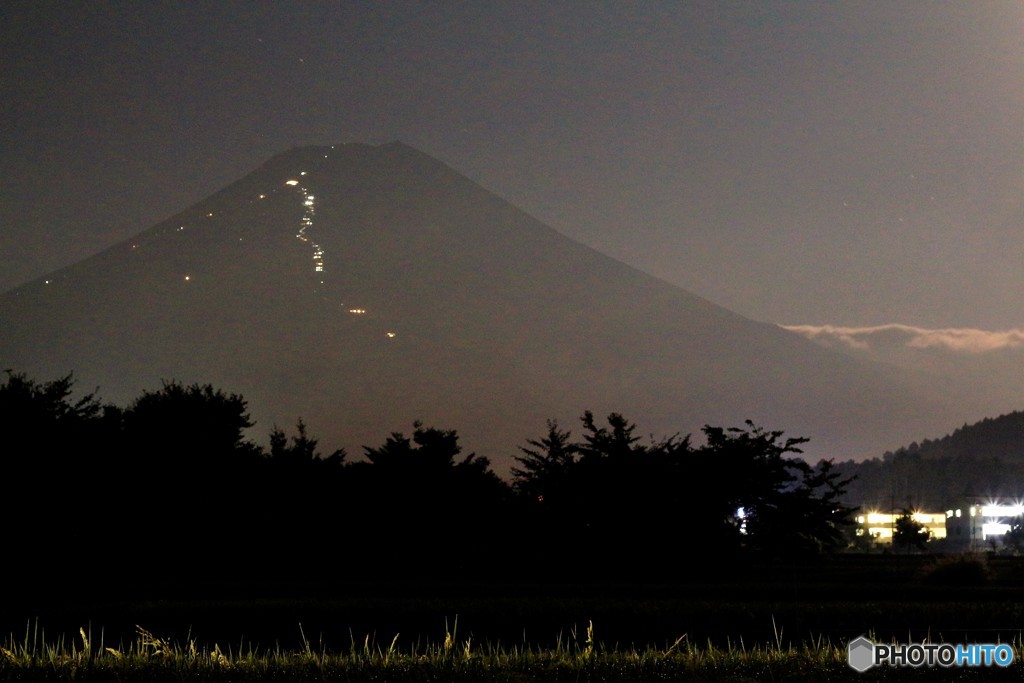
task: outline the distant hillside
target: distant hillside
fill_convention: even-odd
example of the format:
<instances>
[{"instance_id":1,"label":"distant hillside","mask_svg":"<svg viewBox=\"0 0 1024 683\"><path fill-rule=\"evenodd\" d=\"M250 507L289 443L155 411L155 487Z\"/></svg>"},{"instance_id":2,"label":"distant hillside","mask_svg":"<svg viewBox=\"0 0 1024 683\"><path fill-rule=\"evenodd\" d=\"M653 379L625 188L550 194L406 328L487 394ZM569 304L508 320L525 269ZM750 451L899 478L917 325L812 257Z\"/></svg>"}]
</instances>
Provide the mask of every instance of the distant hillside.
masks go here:
<instances>
[{"instance_id":1,"label":"distant hillside","mask_svg":"<svg viewBox=\"0 0 1024 683\"><path fill-rule=\"evenodd\" d=\"M1024 459L1024 411L1017 411L995 418L987 418L972 425L965 425L948 435L936 440L925 440L919 444L914 443L898 452L917 452L925 459L966 457L975 456L992 456L1011 460Z\"/></svg>"},{"instance_id":2,"label":"distant hillside","mask_svg":"<svg viewBox=\"0 0 1024 683\"><path fill-rule=\"evenodd\" d=\"M847 502L870 508L908 507L947 508L968 497L1003 497L1018 498L1024 495L1024 412L1016 411L996 418L987 418L972 425L966 425L939 439L916 442L882 456L859 463L848 461L836 466L847 476L856 475L857 479L848 486Z\"/></svg>"}]
</instances>

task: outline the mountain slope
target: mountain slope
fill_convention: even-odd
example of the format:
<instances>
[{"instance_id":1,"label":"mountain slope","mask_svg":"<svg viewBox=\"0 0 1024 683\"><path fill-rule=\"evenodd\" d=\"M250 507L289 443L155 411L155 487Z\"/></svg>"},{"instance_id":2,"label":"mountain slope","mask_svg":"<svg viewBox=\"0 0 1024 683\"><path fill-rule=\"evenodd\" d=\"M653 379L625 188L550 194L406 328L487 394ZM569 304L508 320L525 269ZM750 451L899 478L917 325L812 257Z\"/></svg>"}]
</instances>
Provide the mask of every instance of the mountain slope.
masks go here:
<instances>
[{"instance_id":1,"label":"mountain slope","mask_svg":"<svg viewBox=\"0 0 1024 683\"><path fill-rule=\"evenodd\" d=\"M97 387L105 401L125 402L164 379L209 382L247 397L262 434L302 416L326 449L379 443L392 430L408 431L413 421L459 430L467 447L494 458L499 472L525 440L539 435L550 417L573 429L581 411L621 412L657 437L710 424L738 424L745 420L813 439L807 451L815 457L871 454L965 418L950 400L944 403L907 373L830 351L773 325L753 322L594 251L557 233L440 162L403 144L299 148L274 157L256 171L189 209L85 261L0 295L0 364L45 379L73 371L83 389Z\"/></svg>"}]
</instances>

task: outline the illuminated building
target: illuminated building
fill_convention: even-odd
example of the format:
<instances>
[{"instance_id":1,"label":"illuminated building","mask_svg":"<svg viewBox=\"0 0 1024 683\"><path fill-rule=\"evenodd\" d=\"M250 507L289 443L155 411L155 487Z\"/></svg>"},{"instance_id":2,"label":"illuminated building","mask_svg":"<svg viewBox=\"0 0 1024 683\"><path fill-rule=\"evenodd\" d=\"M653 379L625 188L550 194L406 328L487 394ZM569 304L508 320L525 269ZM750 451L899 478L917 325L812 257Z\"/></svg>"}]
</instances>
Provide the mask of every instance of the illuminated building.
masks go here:
<instances>
[{"instance_id":1,"label":"illuminated building","mask_svg":"<svg viewBox=\"0 0 1024 683\"><path fill-rule=\"evenodd\" d=\"M886 513L875 511L871 511L857 515L856 520L858 527L856 531L858 536L870 536L883 543L891 543L897 520L904 515L903 511ZM934 512L912 511L911 518L920 525L929 533L929 538L937 540L947 538L946 520L948 516L943 512Z\"/></svg>"},{"instance_id":2,"label":"illuminated building","mask_svg":"<svg viewBox=\"0 0 1024 683\"><path fill-rule=\"evenodd\" d=\"M1024 525L1024 502L986 499L957 507L952 507L942 512L913 511L912 518L930 532L930 539L944 541L943 550L965 550L971 548L993 548L1006 542L1005 536L1013 530L1015 526ZM855 520L857 525L856 532L857 536L870 536L882 543L891 543L897 520L903 515L902 511L889 512L869 511L857 514Z\"/></svg>"},{"instance_id":3,"label":"illuminated building","mask_svg":"<svg viewBox=\"0 0 1024 683\"><path fill-rule=\"evenodd\" d=\"M987 499L983 502L979 501L969 506L962 524L966 528L973 547L977 547L983 544L988 548L1005 542L1005 536L1024 521L1024 505L1018 500L1014 501L993 499Z\"/></svg>"}]
</instances>

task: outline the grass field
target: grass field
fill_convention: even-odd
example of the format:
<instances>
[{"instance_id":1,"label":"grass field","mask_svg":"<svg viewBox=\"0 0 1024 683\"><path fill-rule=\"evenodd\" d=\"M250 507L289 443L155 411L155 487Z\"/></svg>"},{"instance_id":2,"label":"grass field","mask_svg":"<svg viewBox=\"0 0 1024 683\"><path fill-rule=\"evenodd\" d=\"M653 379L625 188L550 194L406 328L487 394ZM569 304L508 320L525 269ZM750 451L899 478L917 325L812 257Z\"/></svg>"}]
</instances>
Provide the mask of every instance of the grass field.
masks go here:
<instances>
[{"instance_id":1,"label":"grass field","mask_svg":"<svg viewBox=\"0 0 1024 683\"><path fill-rule=\"evenodd\" d=\"M600 642L591 625L581 633L571 632L550 650L482 643L458 637L455 625L439 643L402 643L397 635L387 642L352 638L347 648L336 650L308 642L296 650L259 650L242 644L202 646L193 641L171 642L140 628L134 640L111 646L81 630L76 639L48 642L40 628L30 626L19 640L10 639L0 650L0 679L12 681L218 681L492 681L863 681L942 680L974 681L1019 679L1024 669L1018 662L1006 669L896 669L882 666L860 674L848 667L845 648L822 641L797 647L776 645L749 647L740 642L721 647L712 644L696 645L683 638L664 649L610 649ZM1019 663L1021 648L1017 642L1014 655Z\"/></svg>"},{"instance_id":2,"label":"grass field","mask_svg":"<svg viewBox=\"0 0 1024 683\"><path fill-rule=\"evenodd\" d=\"M935 559L924 557L842 557L811 565L751 569L715 582L684 581L658 584L589 582L495 584L473 583L348 585L323 581L279 586L236 584L122 587L119 591L55 589L44 595L5 591L0 605L6 637L0 656L0 681L524 681L720 681L1019 680L1023 674L1021 642L1024 625L1024 565L1019 558L992 558L986 577L952 574L939 581L928 580ZM847 665L845 643L861 634L886 642L1013 643L1016 662L1008 669L898 669L881 666L860 675Z\"/></svg>"}]
</instances>

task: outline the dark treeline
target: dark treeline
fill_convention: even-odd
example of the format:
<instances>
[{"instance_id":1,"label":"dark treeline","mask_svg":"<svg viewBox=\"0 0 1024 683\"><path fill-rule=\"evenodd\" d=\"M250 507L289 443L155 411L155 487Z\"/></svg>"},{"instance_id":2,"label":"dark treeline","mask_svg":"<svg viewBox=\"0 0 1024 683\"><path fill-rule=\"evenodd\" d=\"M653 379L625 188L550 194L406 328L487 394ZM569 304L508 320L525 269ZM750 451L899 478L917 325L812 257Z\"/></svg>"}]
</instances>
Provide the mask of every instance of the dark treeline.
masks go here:
<instances>
[{"instance_id":1,"label":"dark treeline","mask_svg":"<svg viewBox=\"0 0 1024 683\"><path fill-rule=\"evenodd\" d=\"M718 571L750 556L770 559L831 552L845 546L851 510L838 502L845 485L826 460L813 467L796 456L803 441L748 424L743 428L704 427L705 444L696 448L688 436L642 441L627 418L613 413L603 421L584 413L578 438L555 422L521 447L511 482L496 476L486 458L462 454L456 432L415 424L410 435L396 433L354 458L342 451L322 455L300 419L292 435L274 427L266 449L243 437L252 424L243 397L206 386L169 383L123 407L104 404L92 394L74 400L71 377L41 383L9 371L0 392L3 445L0 461L0 509L5 529L8 579L29 583L56 570L73 586L256 581L513 581L569 583L591 580L665 580Z\"/></svg>"}]
</instances>

